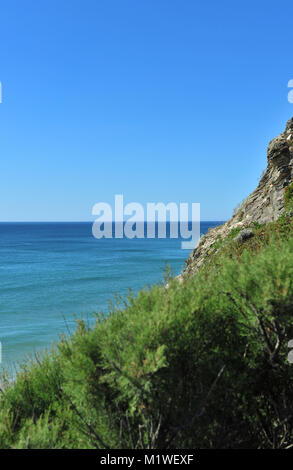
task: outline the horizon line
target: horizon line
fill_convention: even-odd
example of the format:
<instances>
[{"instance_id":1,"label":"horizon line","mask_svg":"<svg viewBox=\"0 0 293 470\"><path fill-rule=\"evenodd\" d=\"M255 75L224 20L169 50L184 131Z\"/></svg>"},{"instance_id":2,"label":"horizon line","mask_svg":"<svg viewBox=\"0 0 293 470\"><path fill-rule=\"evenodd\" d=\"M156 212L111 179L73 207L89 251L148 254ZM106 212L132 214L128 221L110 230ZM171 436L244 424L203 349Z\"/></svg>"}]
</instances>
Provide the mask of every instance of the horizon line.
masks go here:
<instances>
[{"instance_id":1,"label":"horizon line","mask_svg":"<svg viewBox=\"0 0 293 470\"><path fill-rule=\"evenodd\" d=\"M20 224L21 222L22 224L29 223L94 223L95 221L66 221L57 221L51 220L53 221L47 220L49 221L36 221L30 220L32 221L0 221L0 224L16 223ZM200 220L200 222L225 222L229 219L225 219L223 220L219 219L217 220ZM121 223L121 221L101 221L101 223ZM170 222L175 223L177 222L166 220L168 221L155 221L156 223L160 222L164 223L165 222ZM132 221L135 223L146 223L149 221ZM192 219L187 222L192 223ZM128 221L129 220L124 220L123 223ZM181 221L177 221L178 224Z\"/></svg>"}]
</instances>

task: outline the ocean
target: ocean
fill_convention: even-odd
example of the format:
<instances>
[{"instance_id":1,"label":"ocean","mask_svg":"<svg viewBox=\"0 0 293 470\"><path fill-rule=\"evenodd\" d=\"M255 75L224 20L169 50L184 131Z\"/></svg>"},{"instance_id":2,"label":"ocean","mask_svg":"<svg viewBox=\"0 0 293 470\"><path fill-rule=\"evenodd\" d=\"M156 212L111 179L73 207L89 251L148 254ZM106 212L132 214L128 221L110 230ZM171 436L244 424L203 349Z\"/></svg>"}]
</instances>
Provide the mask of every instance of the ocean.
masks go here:
<instances>
[{"instance_id":1,"label":"ocean","mask_svg":"<svg viewBox=\"0 0 293 470\"><path fill-rule=\"evenodd\" d=\"M190 252L181 249L181 240L168 238L142 239L95 239L92 234L92 223L0 223L0 339L2 347L2 362L0 366L13 372L18 364L36 352L46 349L64 333L73 332L78 318L83 318L91 324L97 311L106 315L110 300L114 301L115 295L126 295L130 287L134 293L145 286L149 286L162 281L166 262L170 266L174 275L179 274ZM223 222L201 222L201 233L206 233L209 227L217 226Z\"/></svg>"}]
</instances>

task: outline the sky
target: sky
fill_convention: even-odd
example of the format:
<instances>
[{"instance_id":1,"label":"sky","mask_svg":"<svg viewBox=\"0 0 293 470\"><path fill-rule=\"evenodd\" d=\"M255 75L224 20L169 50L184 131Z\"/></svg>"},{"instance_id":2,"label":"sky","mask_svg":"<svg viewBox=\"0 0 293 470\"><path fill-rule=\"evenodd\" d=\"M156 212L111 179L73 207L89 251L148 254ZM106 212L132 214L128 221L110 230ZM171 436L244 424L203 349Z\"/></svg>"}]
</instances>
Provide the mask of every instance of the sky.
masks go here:
<instances>
[{"instance_id":1,"label":"sky","mask_svg":"<svg viewBox=\"0 0 293 470\"><path fill-rule=\"evenodd\" d=\"M266 149L269 141L283 130L288 119L293 116L293 105L288 100L288 83L293 77L292 33L293 1L255 1L139 0L3 0L0 5L0 80L2 84L2 102L0 106L0 221L93 221L92 206L100 201L114 205L114 195L123 194L125 202L201 203L201 220L227 220L235 207L255 188L266 165Z\"/></svg>"}]
</instances>

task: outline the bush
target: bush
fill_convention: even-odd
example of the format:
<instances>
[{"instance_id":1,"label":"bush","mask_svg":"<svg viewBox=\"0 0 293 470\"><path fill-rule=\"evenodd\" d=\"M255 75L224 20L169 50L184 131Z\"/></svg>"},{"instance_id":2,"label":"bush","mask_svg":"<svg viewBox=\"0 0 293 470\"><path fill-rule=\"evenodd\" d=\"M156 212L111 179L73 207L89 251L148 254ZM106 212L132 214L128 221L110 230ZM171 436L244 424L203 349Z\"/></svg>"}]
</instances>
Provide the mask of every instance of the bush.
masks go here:
<instances>
[{"instance_id":1,"label":"bush","mask_svg":"<svg viewBox=\"0 0 293 470\"><path fill-rule=\"evenodd\" d=\"M285 208L290 209L293 207L293 183L292 183L286 187L284 193L284 198Z\"/></svg>"},{"instance_id":2,"label":"bush","mask_svg":"<svg viewBox=\"0 0 293 470\"><path fill-rule=\"evenodd\" d=\"M55 351L23 367L12 386L5 389L0 402L0 447L63 448L230 448L257 447L267 448L288 447L292 439L292 424L293 368L287 361L287 343L293 336L293 240L289 224L282 232L282 224L278 222L267 226L255 227L255 237L240 247L231 240L220 249L212 264L206 265L194 277L185 279L181 285L176 279L169 279L167 289L163 284L142 290L136 297L131 294L124 300L124 306L116 304L106 319L98 315L94 327L90 329L80 320L73 338L62 338Z\"/></svg>"}]
</instances>

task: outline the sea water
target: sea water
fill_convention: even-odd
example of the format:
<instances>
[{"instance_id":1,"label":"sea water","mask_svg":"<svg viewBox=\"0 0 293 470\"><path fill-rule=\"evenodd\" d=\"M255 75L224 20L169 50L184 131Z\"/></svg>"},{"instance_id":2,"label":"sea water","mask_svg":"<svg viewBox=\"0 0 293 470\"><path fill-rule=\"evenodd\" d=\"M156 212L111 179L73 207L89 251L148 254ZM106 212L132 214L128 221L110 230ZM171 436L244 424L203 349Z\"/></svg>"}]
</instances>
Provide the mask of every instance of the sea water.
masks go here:
<instances>
[{"instance_id":1,"label":"sea water","mask_svg":"<svg viewBox=\"0 0 293 470\"><path fill-rule=\"evenodd\" d=\"M0 223L0 339L2 346L2 360L1 367L10 367L36 352L48 348L63 333L71 334L75 327L77 318L83 318L91 324L97 311L106 315L110 300L115 299L115 294L123 296L128 293L130 288L135 294L139 289L162 281L164 268L168 263L174 275L179 274L190 252L181 249L181 239L166 238L142 239L95 239L92 234L92 223ZM201 222L201 233L206 233L209 227L217 226L222 222Z\"/></svg>"}]
</instances>

